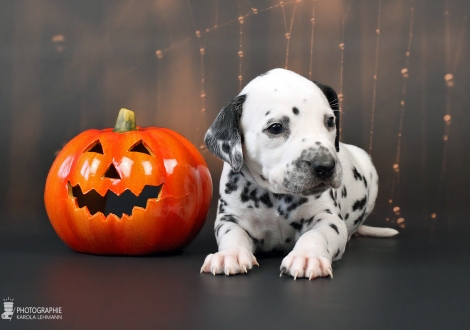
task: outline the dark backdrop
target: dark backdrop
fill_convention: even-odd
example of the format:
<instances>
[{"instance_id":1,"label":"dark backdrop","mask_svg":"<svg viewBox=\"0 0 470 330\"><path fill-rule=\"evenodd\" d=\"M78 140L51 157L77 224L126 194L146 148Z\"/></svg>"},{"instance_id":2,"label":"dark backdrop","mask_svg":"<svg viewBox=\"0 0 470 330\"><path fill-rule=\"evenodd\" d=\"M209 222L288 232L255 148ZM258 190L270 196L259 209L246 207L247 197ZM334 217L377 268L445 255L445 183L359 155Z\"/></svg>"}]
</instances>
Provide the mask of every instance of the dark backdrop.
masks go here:
<instances>
[{"instance_id":1,"label":"dark backdrop","mask_svg":"<svg viewBox=\"0 0 470 330\"><path fill-rule=\"evenodd\" d=\"M407 244L416 240L422 242L414 256L420 259L437 232L456 232L459 236L434 247L427 260L454 258L461 261L465 251L452 245L457 241L464 242L468 223L469 169L470 80L468 19L470 4L467 0L319 0L287 1L263 0L145 0L131 1L109 0L15 0L0 0L0 233L42 235L52 233L43 204L43 190L47 174L57 152L67 141L86 129L111 127L121 106L134 110L140 126L163 126L182 133L198 147L210 166L216 197L222 164L203 147L204 133L220 109L251 79L275 67L284 67L334 87L341 97L342 121L342 141L360 146L371 153L379 174L380 182L377 205L368 223L398 228L404 241L377 241L369 251L392 251L398 259L409 254ZM212 231L215 209L213 204L208 221L189 253L200 253L190 265L198 268L203 255L216 248ZM21 253L39 248L13 236L1 249ZM26 287L18 275L24 264L17 262L15 268L2 263L2 278L17 279L15 289ZM59 253L61 244L53 234L55 245L44 250L46 255ZM431 260L425 275L450 265L434 265ZM392 268L396 273L408 268L416 259ZM423 285L421 294L434 291L433 281ZM455 299L455 311L462 308Z\"/></svg>"},{"instance_id":2,"label":"dark backdrop","mask_svg":"<svg viewBox=\"0 0 470 330\"><path fill-rule=\"evenodd\" d=\"M49 225L44 217L31 216L44 213L42 196L45 178L57 151L71 138L86 129L112 127L119 108L126 107L135 110L140 126L164 126L180 132L198 146L209 164L216 186L222 163L201 147L204 133L219 110L252 78L275 67L285 67L332 86L342 95L342 140L370 151L379 172L380 192L373 218L401 227L418 226L429 227L436 223L451 222L453 214L467 212L469 144L470 136L467 132L470 78L468 25L467 21L469 6L467 1L276 1L260 0L216 1L44 1L2 1L0 28L0 139L0 176L0 211L2 227L25 227L37 230Z\"/></svg>"}]
</instances>

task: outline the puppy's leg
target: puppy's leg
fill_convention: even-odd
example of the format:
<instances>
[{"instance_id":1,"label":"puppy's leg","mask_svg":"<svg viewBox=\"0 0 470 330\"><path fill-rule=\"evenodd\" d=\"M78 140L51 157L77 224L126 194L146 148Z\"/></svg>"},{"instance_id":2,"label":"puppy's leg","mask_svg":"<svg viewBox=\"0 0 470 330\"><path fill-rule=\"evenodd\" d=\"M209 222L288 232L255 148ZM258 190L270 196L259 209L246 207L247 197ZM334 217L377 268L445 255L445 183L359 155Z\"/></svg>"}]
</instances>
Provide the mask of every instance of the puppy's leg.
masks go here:
<instances>
[{"instance_id":1,"label":"puppy's leg","mask_svg":"<svg viewBox=\"0 0 470 330\"><path fill-rule=\"evenodd\" d=\"M348 236L347 228L344 222L335 215L331 214L324 213L314 216L318 219L311 229L304 233L298 240L294 248L283 260L281 266L281 274L293 275L294 279L304 277L311 279L318 277L325 277L329 276L333 277L331 265L333 260L339 260L344 252Z\"/></svg>"},{"instance_id":2,"label":"puppy's leg","mask_svg":"<svg viewBox=\"0 0 470 330\"><path fill-rule=\"evenodd\" d=\"M215 224L215 232L219 248L219 252L207 256L201 269L201 272L210 272L214 275L223 273L227 275L231 275L241 273L247 273L254 265L258 265L257 261L253 253L255 249L254 243L246 231L237 224L237 217L225 214L219 214Z\"/></svg>"}]
</instances>

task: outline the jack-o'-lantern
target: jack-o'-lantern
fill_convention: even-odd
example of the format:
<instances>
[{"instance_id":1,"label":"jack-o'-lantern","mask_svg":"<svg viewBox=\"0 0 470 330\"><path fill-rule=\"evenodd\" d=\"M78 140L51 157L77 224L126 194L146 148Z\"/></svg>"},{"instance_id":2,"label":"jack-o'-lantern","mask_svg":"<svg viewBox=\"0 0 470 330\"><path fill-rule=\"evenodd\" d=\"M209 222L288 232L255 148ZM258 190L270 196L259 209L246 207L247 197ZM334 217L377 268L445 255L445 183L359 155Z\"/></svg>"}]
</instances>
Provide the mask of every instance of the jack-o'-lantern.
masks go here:
<instances>
[{"instance_id":1,"label":"jack-o'-lantern","mask_svg":"<svg viewBox=\"0 0 470 330\"><path fill-rule=\"evenodd\" d=\"M133 111L121 109L115 128L99 130L93 129L83 132L70 141L59 153L50 170L45 186L45 206L52 225L58 235L68 246L79 252L99 254L122 254L133 255L172 251L186 246L197 234L203 226L209 207L212 195L212 184L210 174L203 157L189 141L174 131L164 128L150 127L144 128L136 126Z\"/></svg>"}]
</instances>

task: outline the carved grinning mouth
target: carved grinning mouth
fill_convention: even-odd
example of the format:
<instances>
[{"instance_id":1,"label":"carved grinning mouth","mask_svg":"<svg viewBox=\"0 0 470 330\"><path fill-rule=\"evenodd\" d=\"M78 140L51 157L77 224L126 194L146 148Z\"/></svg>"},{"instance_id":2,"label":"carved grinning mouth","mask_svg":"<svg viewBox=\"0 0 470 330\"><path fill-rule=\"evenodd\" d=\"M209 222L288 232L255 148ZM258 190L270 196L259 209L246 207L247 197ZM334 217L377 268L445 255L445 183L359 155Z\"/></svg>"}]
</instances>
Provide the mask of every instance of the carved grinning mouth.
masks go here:
<instances>
[{"instance_id":1,"label":"carved grinning mouth","mask_svg":"<svg viewBox=\"0 0 470 330\"><path fill-rule=\"evenodd\" d=\"M91 215L101 212L103 214L107 217L109 214L113 214L121 218L123 214L132 215L134 207L146 208L148 200L158 198L163 185L164 184L157 186L145 185L139 196L134 195L130 190L125 190L122 194L118 195L109 190L102 197L98 192L93 189L86 193L83 193L79 184L72 186L69 181L68 186L69 190L76 199L79 208L86 207Z\"/></svg>"}]
</instances>

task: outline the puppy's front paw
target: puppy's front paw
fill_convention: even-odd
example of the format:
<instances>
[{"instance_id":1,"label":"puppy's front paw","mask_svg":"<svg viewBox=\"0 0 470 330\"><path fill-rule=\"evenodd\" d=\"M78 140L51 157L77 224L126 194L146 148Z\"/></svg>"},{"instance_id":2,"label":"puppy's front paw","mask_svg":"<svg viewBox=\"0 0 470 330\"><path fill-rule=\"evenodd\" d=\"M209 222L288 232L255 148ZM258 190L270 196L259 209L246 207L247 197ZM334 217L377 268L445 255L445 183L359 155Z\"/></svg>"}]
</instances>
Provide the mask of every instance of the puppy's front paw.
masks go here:
<instances>
[{"instance_id":1,"label":"puppy's front paw","mask_svg":"<svg viewBox=\"0 0 470 330\"><path fill-rule=\"evenodd\" d=\"M204 272L209 272L214 275L223 273L228 276L241 273L246 273L255 265L259 266L259 265L255 257L248 249L244 248L238 248L236 249L230 249L221 251L214 254L210 254L207 256L201 269L201 273Z\"/></svg>"},{"instance_id":2,"label":"puppy's front paw","mask_svg":"<svg viewBox=\"0 0 470 330\"><path fill-rule=\"evenodd\" d=\"M295 279L303 277L307 278L310 280L319 277L325 277L329 276L333 278L331 263L331 261L326 257L313 252L301 250L293 250L283 260L280 268L281 272L280 277L284 274L291 275Z\"/></svg>"}]
</instances>

